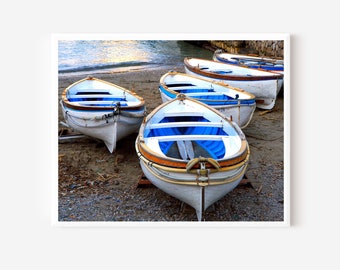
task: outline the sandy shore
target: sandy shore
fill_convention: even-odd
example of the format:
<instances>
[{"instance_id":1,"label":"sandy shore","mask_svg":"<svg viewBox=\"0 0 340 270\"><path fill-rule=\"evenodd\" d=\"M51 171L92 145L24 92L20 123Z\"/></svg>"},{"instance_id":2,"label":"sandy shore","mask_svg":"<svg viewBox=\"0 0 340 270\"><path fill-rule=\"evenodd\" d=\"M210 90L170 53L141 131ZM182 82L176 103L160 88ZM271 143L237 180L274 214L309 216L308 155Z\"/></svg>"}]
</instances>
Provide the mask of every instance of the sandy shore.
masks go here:
<instances>
[{"instance_id":1,"label":"sandy shore","mask_svg":"<svg viewBox=\"0 0 340 270\"><path fill-rule=\"evenodd\" d=\"M66 142L59 142L58 149L59 153L58 172L58 197L59 221L197 221L195 210L151 185L143 186L137 185L142 174L134 147L136 133L117 143L117 150L111 155L103 143L90 138L84 138ZM233 191L205 211L204 221L284 221L284 133L283 95L281 90L275 106L270 112L256 109L252 121L244 131L249 143L251 152L250 163L246 173L246 180ZM143 70L120 73L109 72L98 74L87 74L113 83L134 91L145 99L148 113L161 104L158 86L160 77L169 70L156 69L154 70ZM60 75L58 88L59 99L64 88L87 75ZM58 104L59 109L58 122L64 121ZM176 71L185 71L180 66ZM58 131L65 129L61 124Z\"/></svg>"}]
</instances>

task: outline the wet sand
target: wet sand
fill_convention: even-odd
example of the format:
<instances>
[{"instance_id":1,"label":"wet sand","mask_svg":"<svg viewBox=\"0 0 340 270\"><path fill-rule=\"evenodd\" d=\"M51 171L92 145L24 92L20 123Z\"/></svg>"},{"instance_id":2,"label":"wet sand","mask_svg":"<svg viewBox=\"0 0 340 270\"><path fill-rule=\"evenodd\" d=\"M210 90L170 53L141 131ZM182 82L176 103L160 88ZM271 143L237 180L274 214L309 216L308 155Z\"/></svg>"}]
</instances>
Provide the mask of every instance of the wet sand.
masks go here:
<instances>
[{"instance_id":1,"label":"wet sand","mask_svg":"<svg viewBox=\"0 0 340 270\"><path fill-rule=\"evenodd\" d=\"M170 196L152 185L139 185L142 174L138 158L135 151L134 144L137 134L133 134L117 142L117 150L111 154L107 149L104 143L89 137L59 142L58 147L58 221L105 221L109 222L140 221L197 221L195 210L189 206ZM206 210L203 216L203 221L284 221L284 116L283 89L281 89L275 107L270 111L257 109L249 125L243 130L249 143L251 153L249 166L246 172L244 181L231 192ZM72 83L89 75L108 81L134 91L145 99L148 113L162 103L158 89L159 79L168 69L156 69L154 70L140 70L118 73L108 71L96 74L76 75L60 75L58 85L59 102L63 90ZM58 123L64 120L58 102ZM63 125L59 124L59 131L68 132ZM177 71L185 72L182 67L177 67Z\"/></svg>"}]
</instances>

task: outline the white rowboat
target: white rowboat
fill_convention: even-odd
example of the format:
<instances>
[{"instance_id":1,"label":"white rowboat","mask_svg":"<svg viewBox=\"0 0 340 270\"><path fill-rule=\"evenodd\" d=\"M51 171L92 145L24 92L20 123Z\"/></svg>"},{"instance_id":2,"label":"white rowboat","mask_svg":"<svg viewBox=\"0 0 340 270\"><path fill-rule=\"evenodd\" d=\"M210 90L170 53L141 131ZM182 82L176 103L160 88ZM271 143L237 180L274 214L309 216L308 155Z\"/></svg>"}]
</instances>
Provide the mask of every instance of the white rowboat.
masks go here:
<instances>
[{"instance_id":1,"label":"white rowboat","mask_svg":"<svg viewBox=\"0 0 340 270\"><path fill-rule=\"evenodd\" d=\"M229 64L231 64L243 66L251 68L259 68L265 70L277 72L283 74L284 72L284 60L280 59L275 59L266 57L262 57L251 55L233 54L224 52L221 50L216 50L213 56L213 60Z\"/></svg>"},{"instance_id":2,"label":"white rowboat","mask_svg":"<svg viewBox=\"0 0 340 270\"><path fill-rule=\"evenodd\" d=\"M88 77L74 83L65 89L62 94L62 98L60 102L64 118L68 126L77 131L85 135L102 140L106 145L111 154L116 148L116 142L121 139L133 133L138 131L145 115L145 105L144 99L140 97L135 93L122 87L113 84L93 77Z\"/></svg>"},{"instance_id":3,"label":"white rowboat","mask_svg":"<svg viewBox=\"0 0 340 270\"><path fill-rule=\"evenodd\" d=\"M240 88L256 96L256 107L263 109L271 109L274 107L277 96L283 84L283 74L258 69L243 67L239 66L215 61L196 58L192 58L186 57L184 60L185 73L198 76L209 79L222 81L234 87Z\"/></svg>"},{"instance_id":4,"label":"white rowboat","mask_svg":"<svg viewBox=\"0 0 340 270\"><path fill-rule=\"evenodd\" d=\"M189 97L204 103L214 108L238 124L242 129L246 127L251 120L256 107L255 96L241 89L233 87L224 83L207 79L200 77L174 71L170 71L162 76L160 80L159 90L160 92L162 101L166 102L174 98L179 94L184 94Z\"/></svg>"},{"instance_id":5,"label":"white rowboat","mask_svg":"<svg viewBox=\"0 0 340 270\"><path fill-rule=\"evenodd\" d=\"M207 208L234 189L241 181L247 168L250 154L248 144L242 130L235 124L212 107L179 93L178 97L155 108L145 119L140 128L135 145L137 154L140 159L140 165L145 175L155 186L170 195L193 207L196 211L197 219L201 221L202 215Z\"/></svg>"}]
</instances>

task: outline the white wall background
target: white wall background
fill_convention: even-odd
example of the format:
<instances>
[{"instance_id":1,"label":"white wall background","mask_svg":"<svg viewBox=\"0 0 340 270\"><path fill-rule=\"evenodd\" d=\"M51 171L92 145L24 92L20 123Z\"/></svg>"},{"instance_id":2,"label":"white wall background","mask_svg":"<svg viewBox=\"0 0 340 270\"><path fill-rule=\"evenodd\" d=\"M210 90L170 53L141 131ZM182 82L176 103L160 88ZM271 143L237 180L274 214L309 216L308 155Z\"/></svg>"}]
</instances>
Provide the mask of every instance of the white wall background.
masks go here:
<instances>
[{"instance_id":1,"label":"white wall background","mask_svg":"<svg viewBox=\"0 0 340 270\"><path fill-rule=\"evenodd\" d=\"M340 178L337 172L339 147L337 128L339 111L338 66L340 62L338 50L339 18L336 1L311 2L283 1L134 1L61 1L31 1L9 2L2 10L1 22L1 88L1 156L0 187L1 225L0 236L1 258L0 263L1 269L189 269L296 269L302 268L334 269L339 266L337 245L340 239L338 199ZM104 227L60 228L51 226L51 196L54 185L51 179L56 172L53 165L56 161L53 148L56 134L50 135L54 127L53 117L54 95L51 91L51 58L50 37L51 33L195 33L199 34L248 33L289 33L291 46L290 106L291 126L290 154L291 226L283 228L268 227L218 228L129 227L125 228Z\"/></svg>"}]
</instances>

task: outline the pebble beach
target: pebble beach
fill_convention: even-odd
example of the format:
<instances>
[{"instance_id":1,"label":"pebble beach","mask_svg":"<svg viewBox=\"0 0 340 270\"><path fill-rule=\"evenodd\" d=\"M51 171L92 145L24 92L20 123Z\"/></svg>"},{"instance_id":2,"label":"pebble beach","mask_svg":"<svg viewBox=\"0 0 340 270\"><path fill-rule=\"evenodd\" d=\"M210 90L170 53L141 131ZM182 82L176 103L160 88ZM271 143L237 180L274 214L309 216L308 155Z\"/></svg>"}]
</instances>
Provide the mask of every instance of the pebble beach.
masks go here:
<instances>
[{"instance_id":1,"label":"pebble beach","mask_svg":"<svg viewBox=\"0 0 340 270\"><path fill-rule=\"evenodd\" d=\"M58 142L58 221L68 223L89 221L94 222L112 222L112 224L124 224L124 222L194 222L198 224L195 210L189 206L163 192L144 179L134 147L136 133L118 142L116 151L110 154L104 143L88 137ZM281 88L275 107L269 111L256 109L250 124L243 130L250 146L250 163L246 172L245 178L238 187L207 209L203 216L202 222L279 222L285 221L284 198L284 92ZM134 91L145 99L148 113L162 103L158 89L159 79L168 69L157 68L149 70L139 69L122 72L103 71L95 74L75 74L59 75L58 82L58 96L59 100L64 89L71 84L89 75L108 81ZM60 122L64 120L58 103L58 112L59 134L72 134L72 131L66 129ZM183 66L179 66L174 69L180 72L184 72Z\"/></svg>"}]
</instances>

